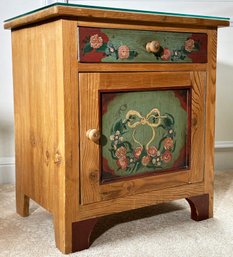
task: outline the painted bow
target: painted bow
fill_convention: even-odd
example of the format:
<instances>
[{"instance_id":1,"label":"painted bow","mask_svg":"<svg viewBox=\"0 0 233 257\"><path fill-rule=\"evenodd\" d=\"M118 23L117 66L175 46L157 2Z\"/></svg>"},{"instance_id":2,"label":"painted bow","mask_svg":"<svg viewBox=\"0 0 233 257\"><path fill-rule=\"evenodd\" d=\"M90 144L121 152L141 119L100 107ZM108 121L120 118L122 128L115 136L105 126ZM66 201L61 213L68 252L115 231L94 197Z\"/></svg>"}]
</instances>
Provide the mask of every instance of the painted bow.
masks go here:
<instances>
[{"instance_id":1,"label":"painted bow","mask_svg":"<svg viewBox=\"0 0 233 257\"><path fill-rule=\"evenodd\" d=\"M152 136L150 140L146 145L146 149L148 149L151 142L154 140L155 136L155 128L159 126L161 124L161 120L162 118L166 118L168 116L162 116L161 117L160 112L157 108L153 108L144 118L138 111L132 110L128 111L128 112L126 115L127 124L129 128L134 128L132 136L134 141L140 145L142 148L143 146L135 137L136 128L141 125L145 125L149 126L152 130ZM136 119L132 120L133 115L135 117L135 115L137 119L136 121L134 120Z\"/></svg>"}]
</instances>

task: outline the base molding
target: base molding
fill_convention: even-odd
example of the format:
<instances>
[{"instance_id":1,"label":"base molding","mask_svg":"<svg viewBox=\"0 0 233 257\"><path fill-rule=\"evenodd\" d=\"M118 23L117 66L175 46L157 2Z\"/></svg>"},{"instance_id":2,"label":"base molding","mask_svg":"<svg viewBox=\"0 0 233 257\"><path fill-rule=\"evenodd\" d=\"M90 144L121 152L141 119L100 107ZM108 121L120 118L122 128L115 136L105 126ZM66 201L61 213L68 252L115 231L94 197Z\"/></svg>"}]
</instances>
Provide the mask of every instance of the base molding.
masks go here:
<instances>
[{"instance_id":1,"label":"base molding","mask_svg":"<svg viewBox=\"0 0 233 257\"><path fill-rule=\"evenodd\" d=\"M215 144L215 149L216 151L225 149L232 150L233 152L233 141L216 141Z\"/></svg>"}]
</instances>

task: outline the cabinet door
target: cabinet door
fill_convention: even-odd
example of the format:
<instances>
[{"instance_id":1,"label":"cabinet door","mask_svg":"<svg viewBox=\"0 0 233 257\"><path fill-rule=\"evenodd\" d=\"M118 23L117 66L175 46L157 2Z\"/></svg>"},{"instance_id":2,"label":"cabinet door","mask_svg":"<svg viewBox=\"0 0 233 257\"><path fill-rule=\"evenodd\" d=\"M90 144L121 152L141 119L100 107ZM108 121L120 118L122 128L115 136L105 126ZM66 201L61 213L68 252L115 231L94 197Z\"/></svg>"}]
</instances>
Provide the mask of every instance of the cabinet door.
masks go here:
<instances>
[{"instance_id":1,"label":"cabinet door","mask_svg":"<svg viewBox=\"0 0 233 257\"><path fill-rule=\"evenodd\" d=\"M165 188L178 186L189 183L195 183L203 180L204 164L204 122L205 112L204 108L206 72L140 72L138 73L79 73L80 135L80 161L81 203L85 204L122 197ZM96 139L98 130L100 134L100 140ZM89 130L89 139L86 135Z\"/></svg>"}]
</instances>

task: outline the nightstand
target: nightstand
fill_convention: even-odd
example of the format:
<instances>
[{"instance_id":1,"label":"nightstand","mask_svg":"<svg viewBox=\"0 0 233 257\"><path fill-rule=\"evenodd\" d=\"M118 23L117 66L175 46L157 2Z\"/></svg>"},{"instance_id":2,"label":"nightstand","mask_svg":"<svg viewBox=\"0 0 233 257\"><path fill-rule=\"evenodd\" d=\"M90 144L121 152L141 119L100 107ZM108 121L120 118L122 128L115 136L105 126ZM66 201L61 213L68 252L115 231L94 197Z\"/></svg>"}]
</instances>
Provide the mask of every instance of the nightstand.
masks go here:
<instances>
[{"instance_id":1,"label":"nightstand","mask_svg":"<svg viewBox=\"0 0 233 257\"><path fill-rule=\"evenodd\" d=\"M217 27L230 25L228 19L149 12L83 6L67 4L54 4L4 22L6 28L12 31L15 118L16 161L16 192L17 212L23 216L29 216L29 198L33 199L53 215L56 242L57 246L64 254L84 249L89 247L89 237L98 217L182 198L187 199L191 208L191 218L197 221L213 217L213 186L214 174L213 169L216 63Z\"/></svg>"}]
</instances>

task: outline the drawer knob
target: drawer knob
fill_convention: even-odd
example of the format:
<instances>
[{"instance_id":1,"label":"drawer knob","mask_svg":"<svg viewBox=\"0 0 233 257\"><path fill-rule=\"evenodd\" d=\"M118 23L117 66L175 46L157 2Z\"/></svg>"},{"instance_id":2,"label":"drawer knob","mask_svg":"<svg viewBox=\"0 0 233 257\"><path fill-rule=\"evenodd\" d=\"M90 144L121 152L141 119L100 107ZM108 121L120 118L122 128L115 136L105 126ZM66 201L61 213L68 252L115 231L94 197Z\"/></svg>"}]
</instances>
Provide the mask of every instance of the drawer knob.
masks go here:
<instances>
[{"instance_id":1,"label":"drawer knob","mask_svg":"<svg viewBox=\"0 0 233 257\"><path fill-rule=\"evenodd\" d=\"M96 143L97 143L100 138L100 134L99 130L95 129L89 129L86 133L87 138L92 141Z\"/></svg>"},{"instance_id":2,"label":"drawer knob","mask_svg":"<svg viewBox=\"0 0 233 257\"><path fill-rule=\"evenodd\" d=\"M149 52L150 54L150 52L155 53L159 52L160 48L160 42L158 41L150 41L152 42L148 42L146 45L146 49L148 53Z\"/></svg>"}]
</instances>

